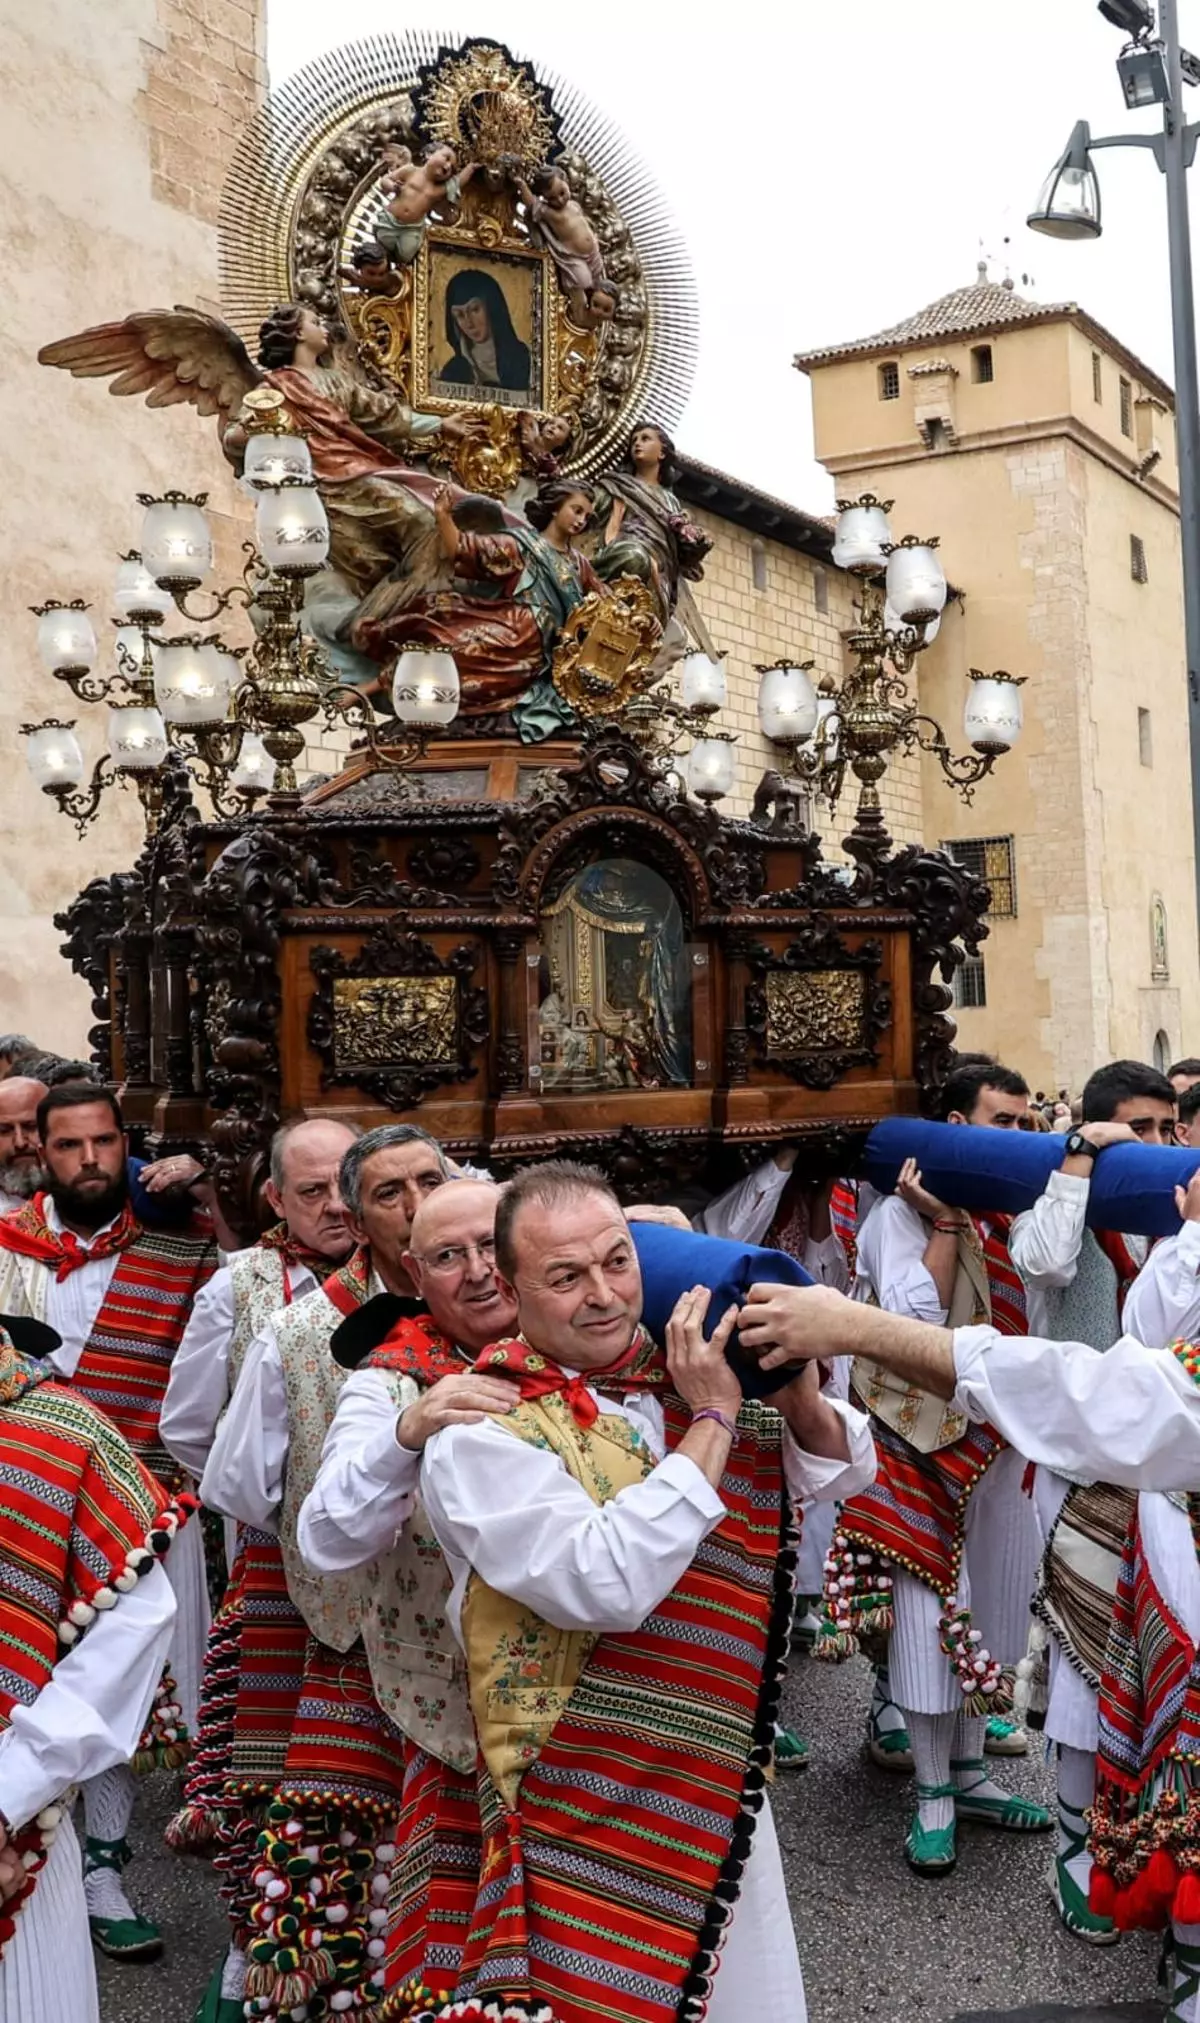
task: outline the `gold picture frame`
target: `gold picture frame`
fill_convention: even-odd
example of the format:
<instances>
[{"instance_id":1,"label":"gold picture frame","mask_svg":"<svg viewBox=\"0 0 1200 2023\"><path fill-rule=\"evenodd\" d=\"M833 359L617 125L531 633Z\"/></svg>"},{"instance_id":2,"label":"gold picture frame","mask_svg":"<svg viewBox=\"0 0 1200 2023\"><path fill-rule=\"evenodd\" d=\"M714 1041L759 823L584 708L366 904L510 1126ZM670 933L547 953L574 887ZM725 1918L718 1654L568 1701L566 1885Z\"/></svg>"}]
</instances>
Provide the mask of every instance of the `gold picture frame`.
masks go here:
<instances>
[{"instance_id":1,"label":"gold picture frame","mask_svg":"<svg viewBox=\"0 0 1200 2023\"><path fill-rule=\"evenodd\" d=\"M413 405L424 411L446 413L464 405L490 405L515 413L523 411L557 412L558 397L557 345L551 338L555 281L545 254L533 249L485 248L456 232L430 229L415 262L411 352ZM480 347L500 375L499 382L474 379Z\"/></svg>"}]
</instances>

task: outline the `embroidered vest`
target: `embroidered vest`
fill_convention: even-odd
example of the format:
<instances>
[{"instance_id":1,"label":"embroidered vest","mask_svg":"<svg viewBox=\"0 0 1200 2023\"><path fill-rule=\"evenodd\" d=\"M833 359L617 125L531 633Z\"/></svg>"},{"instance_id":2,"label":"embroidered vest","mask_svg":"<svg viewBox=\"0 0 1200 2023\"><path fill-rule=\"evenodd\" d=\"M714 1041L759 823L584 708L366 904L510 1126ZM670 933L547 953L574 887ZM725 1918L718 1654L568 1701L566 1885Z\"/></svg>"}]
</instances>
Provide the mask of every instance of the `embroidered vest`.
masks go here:
<instances>
[{"instance_id":1,"label":"embroidered vest","mask_svg":"<svg viewBox=\"0 0 1200 2023\"><path fill-rule=\"evenodd\" d=\"M868 1358L855 1358L850 1379L865 1408L921 1454L933 1454L962 1440L969 1423L965 1415L946 1402L881 1368ZM987 1321L990 1317L990 1289L979 1236L973 1225L958 1236L958 1266L945 1325L951 1329Z\"/></svg>"},{"instance_id":2,"label":"embroidered vest","mask_svg":"<svg viewBox=\"0 0 1200 2023\"><path fill-rule=\"evenodd\" d=\"M361 1629L375 1692L381 1707L411 1742L462 1774L473 1772L477 1759L477 1745L468 1698L466 1662L446 1616L452 1584L445 1560L418 1496L396 1548L365 1570L367 1585L361 1604ZM411 1377L384 1372L398 1414L415 1401L420 1391Z\"/></svg>"},{"instance_id":3,"label":"embroidered vest","mask_svg":"<svg viewBox=\"0 0 1200 2023\"><path fill-rule=\"evenodd\" d=\"M598 1639L593 1634L557 1629L471 1573L462 1610L462 1629L468 1660L471 1705L481 1748L497 1790L508 1808L515 1808L522 1775L536 1759L562 1714ZM619 1414L604 1414L584 1433L560 1396L524 1402L497 1423L516 1438L554 1453L597 1505L603 1505L624 1488L643 1480L654 1469L654 1457L629 1421Z\"/></svg>"},{"instance_id":4,"label":"embroidered vest","mask_svg":"<svg viewBox=\"0 0 1200 2023\"><path fill-rule=\"evenodd\" d=\"M330 1354L331 1334L344 1317L322 1290L270 1316L281 1359L287 1399L288 1451L278 1533L289 1594L313 1635L321 1642L344 1654L360 1635L362 1603L370 1568L339 1575L318 1575L310 1570L299 1551L297 1536L299 1512L317 1477L324 1443L346 1375Z\"/></svg>"},{"instance_id":5,"label":"embroidered vest","mask_svg":"<svg viewBox=\"0 0 1200 2023\"><path fill-rule=\"evenodd\" d=\"M286 1265L279 1251L255 1246L231 1254L227 1261L233 1293L234 1325L228 1352L228 1382L231 1395L240 1374L246 1351L250 1343L265 1327L275 1311L288 1305L288 1282Z\"/></svg>"}]
</instances>

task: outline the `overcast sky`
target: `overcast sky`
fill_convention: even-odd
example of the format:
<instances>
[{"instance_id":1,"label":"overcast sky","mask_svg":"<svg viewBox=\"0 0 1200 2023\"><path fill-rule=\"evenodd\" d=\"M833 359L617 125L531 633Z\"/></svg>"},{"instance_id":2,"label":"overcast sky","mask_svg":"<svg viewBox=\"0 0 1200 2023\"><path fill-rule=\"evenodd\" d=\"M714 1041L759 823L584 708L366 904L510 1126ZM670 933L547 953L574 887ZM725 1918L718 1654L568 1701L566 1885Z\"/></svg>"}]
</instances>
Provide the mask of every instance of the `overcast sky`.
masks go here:
<instances>
[{"instance_id":1,"label":"overcast sky","mask_svg":"<svg viewBox=\"0 0 1200 2023\"><path fill-rule=\"evenodd\" d=\"M1095 134L1154 129L1158 114L1126 114L1113 65L1123 38L1084 0L742 0L719 9L673 0L608 0L582 8L544 0L489 0L455 24L456 34L492 35L579 82L624 132L679 220L693 261L700 301L698 368L679 443L692 454L811 510L828 510L833 487L812 456L808 381L790 366L796 351L876 331L972 278L982 252L997 279L1010 270L1020 291L1043 301L1077 300L1167 379L1173 381L1163 182L1146 150L1107 151L1098 157L1104 201L1104 236L1089 244L1059 244L1028 232L1023 219L1076 118L1087 117ZM271 0L269 62L276 83L333 45L403 25L393 0ZM1200 52L1200 0L1180 0L1183 41ZM1188 91L1188 116L1200 119L1200 90ZM1191 177L1194 213L1200 216L1200 170ZM440 25L415 11L413 24Z\"/></svg>"}]
</instances>

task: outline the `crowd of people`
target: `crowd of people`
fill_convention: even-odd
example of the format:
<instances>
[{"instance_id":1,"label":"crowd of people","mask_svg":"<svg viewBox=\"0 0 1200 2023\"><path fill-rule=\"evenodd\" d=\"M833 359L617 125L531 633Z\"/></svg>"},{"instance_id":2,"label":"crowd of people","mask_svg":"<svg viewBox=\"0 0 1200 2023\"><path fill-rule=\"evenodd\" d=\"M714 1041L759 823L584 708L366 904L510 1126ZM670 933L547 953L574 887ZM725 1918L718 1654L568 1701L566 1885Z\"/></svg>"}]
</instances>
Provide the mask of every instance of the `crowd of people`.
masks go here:
<instances>
[{"instance_id":1,"label":"crowd of people","mask_svg":"<svg viewBox=\"0 0 1200 2023\"><path fill-rule=\"evenodd\" d=\"M196 2023L319 2019L663 2023L803 2023L804 1987L768 1794L774 1773L804 1764L807 1745L776 1720L791 1645L874 1665L864 1745L880 1771L914 1777L913 1814L899 1858L932 1879L956 1865L960 1824L1049 1838L1048 1886L1066 1931L1094 1946L1147 1923L1173 1932L1171 2023L1200 2021L1200 1560L1192 1541L1200 1458L1200 1177L1178 1193L1179 1231L1157 1241L1088 1224L1093 1172L1110 1147L1191 1144L1200 1108L1200 1064L1111 1063L1091 1075L1045 1191L1020 1215L974 1214L934 1196L912 1158L885 1195L854 1179L815 1181L788 1145L715 1200L624 1209L599 1171L552 1159L499 1186L412 1125L293 1121L272 1142L264 1235L239 1248L195 1159L131 1160L116 1094L15 1037L0 1041L0 1918L0 2023L99 2023L93 1948L130 1962L159 1955L163 1938L126 1889L139 1774L167 1766L182 1778L171 1848L212 1861L230 1927ZM939 1099L945 1125L1024 1130L1039 1107L1022 1076L989 1057L960 1055ZM1005 1789L1003 1759L1026 1752L1036 1722L1052 1744L1058 1785L1052 1809Z\"/></svg>"}]
</instances>

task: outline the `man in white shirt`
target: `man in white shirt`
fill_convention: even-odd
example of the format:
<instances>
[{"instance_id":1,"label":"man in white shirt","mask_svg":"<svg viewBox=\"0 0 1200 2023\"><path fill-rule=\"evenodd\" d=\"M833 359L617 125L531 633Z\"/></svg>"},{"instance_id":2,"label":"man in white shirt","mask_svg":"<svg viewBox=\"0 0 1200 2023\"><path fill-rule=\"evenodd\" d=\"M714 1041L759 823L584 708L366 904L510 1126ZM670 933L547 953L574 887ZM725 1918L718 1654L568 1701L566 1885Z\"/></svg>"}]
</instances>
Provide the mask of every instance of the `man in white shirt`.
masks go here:
<instances>
[{"instance_id":1,"label":"man in white shirt","mask_svg":"<svg viewBox=\"0 0 1200 2023\"><path fill-rule=\"evenodd\" d=\"M663 2006L708 1998L709 2023L802 2023L803 1990L770 1810L763 1804L748 1857L745 1796L771 1743L761 1675L782 1653L789 1599L772 1583L778 1543L762 1518L807 1494L841 1495L869 1477L874 1463L865 1419L809 1382L774 1394L780 1413L747 1404L724 1352L735 1309L704 1343L705 1287L684 1295L668 1328L667 1362L640 1329L641 1279L625 1216L599 1173L552 1161L517 1176L502 1199L496 1233L499 1273L517 1299L521 1337L487 1349L476 1368L519 1380L523 1402L513 1413L445 1426L426 1446L420 1491L453 1577L449 1615L466 1653L477 1730L498 1806L484 1808L484 1877L459 1994L499 1991L549 2003L562 2023L591 2017L597 1987L612 1995L652 1957ZM636 1745L612 1747L621 1699L636 1681ZM564 1917L573 1929L569 1952L554 1943ZM736 1652L718 1627L737 1623ZM704 1787L702 1807L680 1795Z\"/></svg>"},{"instance_id":2,"label":"man in white shirt","mask_svg":"<svg viewBox=\"0 0 1200 2023\"><path fill-rule=\"evenodd\" d=\"M280 1219L254 1246L234 1251L198 1294L171 1369L160 1419L161 1438L169 1453L197 1479L203 1474L220 1417L236 1384L246 1349L275 1312L312 1293L355 1246L339 1191L341 1157L360 1134L358 1127L316 1118L282 1126L272 1141L266 1199ZM226 1684L247 1622L259 1606L278 1607L271 1588L278 1547L266 1533L257 1532L237 1558L230 1539L231 1581L210 1632L192 1768L184 1789L184 1805L167 1826L166 1839L173 1848L194 1850L207 1846L229 1820L227 1781L234 1773ZM241 2023L246 1967L244 1948L233 1939L215 1990L216 2023Z\"/></svg>"},{"instance_id":3,"label":"man in white shirt","mask_svg":"<svg viewBox=\"0 0 1200 2023\"><path fill-rule=\"evenodd\" d=\"M1200 2023L1200 1908L1187 1874L1200 1855L1194 1765L1200 1758L1196 1718L1200 1637L1200 1568L1189 1518L1178 1499L1200 1488L1200 1356L1187 1344L1168 1354L1123 1337L1104 1354L1085 1344L1000 1336L987 1326L946 1330L846 1304L825 1289L754 1287L738 1321L742 1342L770 1368L833 1352L857 1353L951 1404L976 1422L993 1424L1036 1463L1079 1481L1104 1480L1138 1492L1137 1525L1127 1548L1105 1667L1106 1748L1122 1772L1117 1790L1098 1791L1091 1836L1106 1858L1106 1889L1096 1913L1107 1919L1123 1894L1130 1924L1172 1925L1176 1948L1169 2023Z\"/></svg>"},{"instance_id":4,"label":"man in white shirt","mask_svg":"<svg viewBox=\"0 0 1200 2023\"><path fill-rule=\"evenodd\" d=\"M1051 1822L1044 1809L1008 1794L985 1773L984 1754L1017 1753L1024 1741L1018 1728L988 1716L986 1701L947 1660L948 1621L969 1609L977 1640L1003 1665L1015 1665L1025 1651L1038 1541L1029 1500L1022 1492L1025 1463L1020 1454L901 1387L888 1386L864 1363L855 1375L861 1394L871 1406L880 1458L877 1482L840 1519L849 1549L877 1560L842 1638L855 1641L858 1624L893 1616L887 1666L877 1672L868 1725L868 1752L882 1768L916 1768L918 1805L905 1844L906 1859L922 1874L947 1874L956 1860L956 1820L966 1818L1012 1831L1047 1831ZM895 1194L875 1200L859 1231L855 1298L930 1323L991 1319L1006 1331L1023 1334L1027 1325L1022 1288L1009 1255L1006 1217L971 1217L931 1197L912 1161L908 1161ZM993 1061L973 1058L958 1065L940 1093L945 1122L1001 1130L1019 1129L1027 1116L1030 1096L1023 1077Z\"/></svg>"},{"instance_id":5,"label":"man in white shirt","mask_svg":"<svg viewBox=\"0 0 1200 2023\"><path fill-rule=\"evenodd\" d=\"M1043 1546L1034 1610L1049 1635L1049 1690L1043 1726L1058 1753L1058 1841L1048 1883L1066 1930L1093 1946L1115 1943L1119 1935L1110 1920L1097 1918L1088 1906L1090 1875L1085 1816L1092 1802L1097 1731L1097 1695L1105 1629L1110 1614L1123 1545L1133 1511L1132 1499L1108 1483L1072 1483L1058 1471L1039 1467L1033 1490ZM1113 1143L1173 1144L1176 1095L1168 1079L1146 1064L1120 1060L1094 1072L1083 1089L1081 1126L1067 1135L1064 1158L1035 1207L1014 1218L1009 1249L1026 1287L1031 1329L1037 1336L1085 1342L1099 1351L1108 1350L1129 1327L1122 1314L1148 1250L1144 1237L1088 1229L1085 1222L1095 1160Z\"/></svg>"},{"instance_id":6,"label":"man in white shirt","mask_svg":"<svg viewBox=\"0 0 1200 2023\"><path fill-rule=\"evenodd\" d=\"M126 1143L119 1106L110 1092L87 1083L54 1086L38 1106L37 1129L49 1187L0 1223L0 1310L46 1321L62 1343L48 1359L62 1379L103 1410L169 1492L184 1484L161 1444L159 1417L170 1365L192 1302L216 1263L216 1247L207 1225L160 1231L141 1224L130 1208ZM86 1890L94 1940L113 1957L134 1960L157 1956L163 1943L156 1927L133 1910L121 1882L137 1785L131 1768L118 1764L84 1788ZM193 1730L209 1616L200 1528L189 1524L171 1558L169 1577L179 1604L170 1656L185 1722Z\"/></svg>"},{"instance_id":7,"label":"man in white shirt","mask_svg":"<svg viewBox=\"0 0 1200 2023\"><path fill-rule=\"evenodd\" d=\"M197 1479L203 1475L218 1423L237 1380L245 1351L276 1311L312 1293L355 1247L338 1186L341 1158L360 1134L358 1127L326 1119L310 1119L283 1126L272 1139L266 1198L280 1220L253 1246L232 1253L200 1291L171 1368L160 1423L164 1445Z\"/></svg>"}]
</instances>

